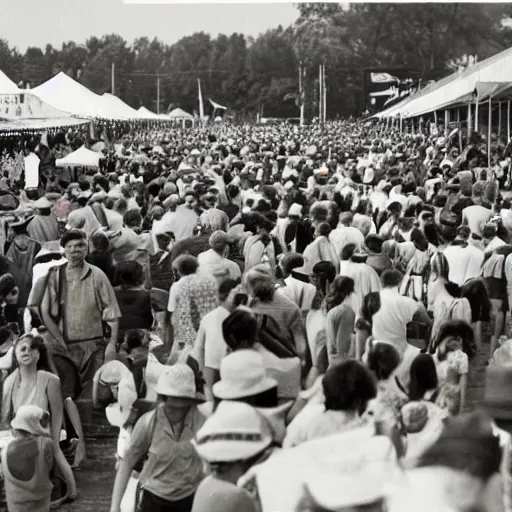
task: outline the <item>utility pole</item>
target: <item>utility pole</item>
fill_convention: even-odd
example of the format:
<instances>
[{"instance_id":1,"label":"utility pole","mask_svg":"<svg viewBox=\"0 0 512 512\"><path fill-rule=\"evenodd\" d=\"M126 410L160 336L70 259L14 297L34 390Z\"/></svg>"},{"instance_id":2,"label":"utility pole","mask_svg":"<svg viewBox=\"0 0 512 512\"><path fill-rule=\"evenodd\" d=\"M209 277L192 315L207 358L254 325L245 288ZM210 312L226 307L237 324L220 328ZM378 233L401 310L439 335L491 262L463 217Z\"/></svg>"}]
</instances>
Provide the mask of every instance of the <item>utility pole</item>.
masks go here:
<instances>
[{"instance_id":1,"label":"utility pole","mask_svg":"<svg viewBox=\"0 0 512 512\"><path fill-rule=\"evenodd\" d=\"M161 75L157 74L157 112L155 113L160 114L160 76Z\"/></svg>"},{"instance_id":2,"label":"utility pole","mask_svg":"<svg viewBox=\"0 0 512 512\"><path fill-rule=\"evenodd\" d=\"M323 64L322 67L322 83L323 89L322 93L323 103L323 123L327 122L326 121L326 83L325 68L325 64Z\"/></svg>"},{"instance_id":3,"label":"utility pole","mask_svg":"<svg viewBox=\"0 0 512 512\"><path fill-rule=\"evenodd\" d=\"M300 125L303 126L305 119L305 94L304 90L305 84L304 85L305 77L305 69L301 60L299 66L299 95L300 117Z\"/></svg>"},{"instance_id":4,"label":"utility pole","mask_svg":"<svg viewBox=\"0 0 512 512\"><path fill-rule=\"evenodd\" d=\"M115 63L112 63L111 70L111 94L114 95L115 95Z\"/></svg>"},{"instance_id":5,"label":"utility pole","mask_svg":"<svg viewBox=\"0 0 512 512\"><path fill-rule=\"evenodd\" d=\"M319 89L319 97L318 95L319 100L318 104L319 108L319 112L318 114L319 118L319 122L323 125L323 95L322 74L322 65L319 65L319 79L318 83Z\"/></svg>"}]
</instances>

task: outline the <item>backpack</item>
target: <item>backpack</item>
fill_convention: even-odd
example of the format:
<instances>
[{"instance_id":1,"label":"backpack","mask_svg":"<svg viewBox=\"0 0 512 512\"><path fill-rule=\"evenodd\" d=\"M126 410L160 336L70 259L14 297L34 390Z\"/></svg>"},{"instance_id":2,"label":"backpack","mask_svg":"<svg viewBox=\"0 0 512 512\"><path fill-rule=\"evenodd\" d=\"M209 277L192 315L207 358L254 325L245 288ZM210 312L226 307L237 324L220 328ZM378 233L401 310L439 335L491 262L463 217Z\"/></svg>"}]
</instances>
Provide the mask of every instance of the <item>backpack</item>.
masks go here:
<instances>
[{"instance_id":1,"label":"backpack","mask_svg":"<svg viewBox=\"0 0 512 512\"><path fill-rule=\"evenodd\" d=\"M280 358L298 357L295 347L289 338L283 331L278 322L271 316L264 314L256 314L258 328L257 329L257 341L268 350Z\"/></svg>"}]
</instances>

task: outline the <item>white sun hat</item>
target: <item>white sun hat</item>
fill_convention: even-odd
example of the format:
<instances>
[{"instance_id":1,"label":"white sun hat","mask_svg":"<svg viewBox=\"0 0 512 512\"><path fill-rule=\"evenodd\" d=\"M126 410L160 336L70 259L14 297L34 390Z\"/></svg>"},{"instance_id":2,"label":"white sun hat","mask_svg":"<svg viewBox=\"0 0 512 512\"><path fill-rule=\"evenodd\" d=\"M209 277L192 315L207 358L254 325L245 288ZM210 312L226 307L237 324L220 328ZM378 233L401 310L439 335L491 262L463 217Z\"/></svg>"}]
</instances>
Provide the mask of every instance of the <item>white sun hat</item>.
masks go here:
<instances>
[{"instance_id":1,"label":"white sun hat","mask_svg":"<svg viewBox=\"0 0 512 512\"><path fill-rule=\"evenodd\" d=\"M212 389L214 396L222 400L234 400L259 394L269 390L277 386L277 380L267 376L262 357L258 352L249 349L236 351L228 355L221 361L220 370L220 374L221 380L214 384Z\"/></svg>"},{"instance_id":2,"label":"white sun hat","mask_svg":"<svg viewBox=\"0 0 512 512\"><path fill-rule=\"evenodd\" d=\"M194 372L189 366L183 363L177 363L171 366L167 366L163 371L158 380L155 390L157 394L172 398L195 402L204 402L204 398L197 393Z\"/></svg>"},{"instance_id":3,"label":"white sun hat","mask_svg":"<svg viewBox=\"0 0 512 512\"><path fill-rule=\"evenodd\" d=\"M271 430L265 418L254 408L242 402L224 401L218 405L217 409L198 432L194 444L199 455L207 462L228 462L248 459L260 453L270 446L273 440Z\"/></svg>"}]
</instances>

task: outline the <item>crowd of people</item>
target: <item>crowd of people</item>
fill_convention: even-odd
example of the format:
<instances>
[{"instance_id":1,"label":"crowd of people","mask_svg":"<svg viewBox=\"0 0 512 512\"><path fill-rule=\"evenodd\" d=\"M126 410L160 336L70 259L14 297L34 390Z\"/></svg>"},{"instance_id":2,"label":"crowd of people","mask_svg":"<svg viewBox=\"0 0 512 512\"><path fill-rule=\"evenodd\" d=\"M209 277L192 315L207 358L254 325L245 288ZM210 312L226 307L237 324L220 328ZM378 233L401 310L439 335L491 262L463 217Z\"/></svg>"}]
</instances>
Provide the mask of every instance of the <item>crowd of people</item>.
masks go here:
<instances>
[{"instance_id":1,"label":"crowd of people","mask_svg":"<svg viewBox=\"0 0 512 512\"><path fill-rule=\"evenodd\" d=\"M353 120L301 127L285 124L152 129L123 136L115 145L91 140L73 131L23 141L23 155L11 159L26 166L0 178L0 369L2 373L2 478L9 512L40 512L81 498L73 473L88 458L85 422L78 399L104 414L119 435L111 469L116 473L110 512L254 512L423 511L497 512L510 510L512 350L508 321L512 300L512 201L509 194L511 160L506 141L493 140L490 168L486 144L479 135L407 133ZM55 158L84 143L102 153L99 168L56 168ZM485 393L476 404L467 393L476 354L485 353ZM37 161L37 186L26 174Z\"/></svg>"}]
</instances>

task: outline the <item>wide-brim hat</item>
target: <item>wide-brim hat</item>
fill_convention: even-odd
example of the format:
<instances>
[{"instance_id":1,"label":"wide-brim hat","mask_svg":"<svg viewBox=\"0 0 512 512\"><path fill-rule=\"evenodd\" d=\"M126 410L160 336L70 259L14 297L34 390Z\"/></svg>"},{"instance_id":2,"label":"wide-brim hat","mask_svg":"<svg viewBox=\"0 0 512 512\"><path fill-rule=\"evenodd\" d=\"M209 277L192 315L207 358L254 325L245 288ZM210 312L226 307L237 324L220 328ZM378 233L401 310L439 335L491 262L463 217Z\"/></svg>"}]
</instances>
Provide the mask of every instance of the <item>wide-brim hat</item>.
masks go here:
<instances>
[{"instance_id":1,"label":"wide-brim hat","mask_svg":"<svg viewBox=\"0 0 512 512\"><path fill-rule=\"evenodd\" d=\"M35 261L41 258L48 255L63 255L63 250L61 246L59 241L52 241L44 244L40 251L36 254Z\"/></svg>"},{"instance_id":2,"label":"wide-brim hat","mask_svg":"<svg viewBox=\"0 0 512 512\"><path fill-rule=\"evenodd\" d=\"M238 350L228 355L221 361L220 370L221 381L216 382L213 386L212 391L215 397L222 400L234 400L256 395L260 394L277 386L277 381L273 378L267 376L262 357L258 352L248 349Z\"/></svg>"},{"instance_id":3,"label":"wide-brim hat","mask_svg":"<svg viewBox=\"0 0 512 512\"><path fill-rule=\"evenodd\" d=\"M196 435L194 445L199 455L206 461L211 463L240 461L249 459L262 452L272 444L273 438L270 426L264 417L254 408L242 402L223 401L218 406L215 412L208 418L203 426Z\"/></svg>"},{"instance_id":4,"label":"wide-brim hat","mask_svg":"<svg viewBox=\"0 0 512 512\"><path fill-rule=\"evenodd\" d=\"M171 366L167 366L163 371L158 380L155 390L158 395L162 395L172 399L176 406L185 405L192 403L201 403L205 401L204 396L197 392L194 373L192 369L187 365L183 363L177 363Z\"/></svg>"},{"instance_id":5,"label":"wide-brim hat","mask_svg":"<svg viewBox=\"0 0 512 512\"><path fill-rule=\"evenodd\" d=\"M38 209L51 209L53 205L47 197L44 196L34 202L33 206Z\"/></svg>"}]
</instances>

